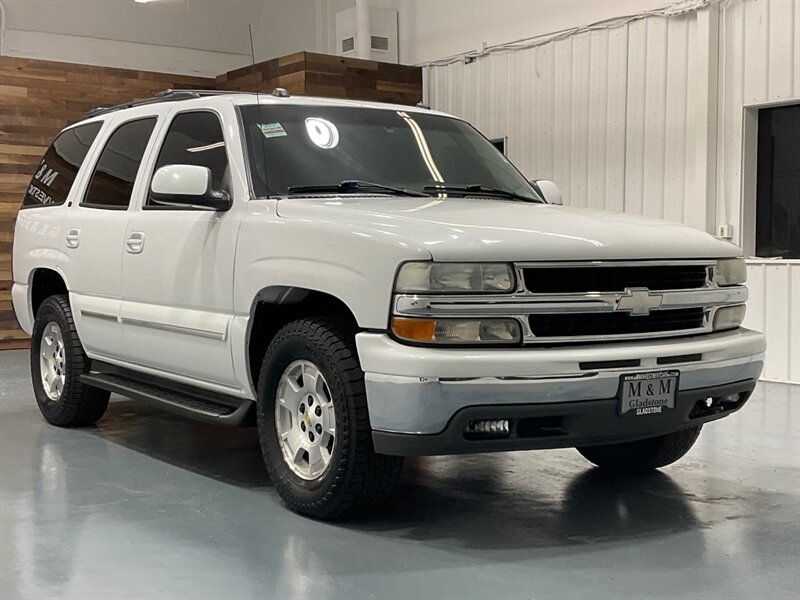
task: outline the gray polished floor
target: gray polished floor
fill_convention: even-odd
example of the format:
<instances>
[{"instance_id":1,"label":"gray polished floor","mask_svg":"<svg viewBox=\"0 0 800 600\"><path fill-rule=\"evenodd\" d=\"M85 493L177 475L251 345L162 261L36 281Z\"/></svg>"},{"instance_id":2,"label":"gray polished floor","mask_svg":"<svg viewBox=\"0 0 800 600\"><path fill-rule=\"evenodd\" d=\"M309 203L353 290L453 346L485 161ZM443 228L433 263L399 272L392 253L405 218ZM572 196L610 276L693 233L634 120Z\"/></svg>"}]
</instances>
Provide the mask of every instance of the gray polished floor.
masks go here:
<instances>
[{"instance_id":1,"label":"gray polished floor","mask_svg":"<svg viewBox=\"0 0 800 600\"><path fill-rule=\"evenodd\" d=\"M361 522L326 524L299 517L283 509L261 465L255 430L218 428L184 420L128 400L116 399L96 428L64 430L46 425L34 405L25 352L2 352L0 360L0 598L438 598L799 598L800 578L800 387L763 383L747 407L725 421L707 426L697 446L682 462L653 475L625 482L605 479L572 450L409 460L400 488L381 513Z\"/></svg>"}]
</instances>

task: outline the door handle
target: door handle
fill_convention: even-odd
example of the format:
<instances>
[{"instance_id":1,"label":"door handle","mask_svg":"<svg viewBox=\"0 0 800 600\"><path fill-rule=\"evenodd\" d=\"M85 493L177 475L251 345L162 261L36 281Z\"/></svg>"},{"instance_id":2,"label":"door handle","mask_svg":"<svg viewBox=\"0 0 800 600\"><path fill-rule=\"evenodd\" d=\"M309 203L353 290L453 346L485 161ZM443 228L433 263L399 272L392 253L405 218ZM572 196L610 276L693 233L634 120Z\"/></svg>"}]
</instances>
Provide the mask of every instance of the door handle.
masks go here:
<instances>
[{"instance_id":1,"label":"door handle","mask_svg":"<svg viewBox=\"0 0 800 600\"><path fill-rule=\"evenodd\" d=\"M71 249L78 248L80 240L80 229L70 229L65 236L66 242L67 247Z\"/></svg>"},{"instance_id":2,"label":"door handle","mask_svg":"<svg viewBox=\"0 0 800 600\"><path fill-rule=\"evenodd\" d=\"M142 252L144 247L145 238L145 234L142 232L131 232L129 236L126 241L126 252L133 254L138 254Z\"/></svg>"}]
</instances>

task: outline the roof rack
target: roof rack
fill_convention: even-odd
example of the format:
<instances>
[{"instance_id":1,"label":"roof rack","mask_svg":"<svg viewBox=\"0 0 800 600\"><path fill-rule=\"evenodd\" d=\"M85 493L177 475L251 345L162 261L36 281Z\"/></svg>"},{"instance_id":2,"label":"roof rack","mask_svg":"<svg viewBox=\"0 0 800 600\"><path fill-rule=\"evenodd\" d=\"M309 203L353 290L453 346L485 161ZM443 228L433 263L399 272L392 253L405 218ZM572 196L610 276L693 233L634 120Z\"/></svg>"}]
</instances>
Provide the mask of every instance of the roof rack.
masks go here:
<instances>
[{"instance_id":1,"label":"roof rack","mask_svg":"<svg viewBox=\"0 0 800 600\"><path fill-rule=\"evenodd\" d=\"M102 115L124 109L133 107L158 103L191 99L209 96L233 94L252 94L253 92L229 90L175 89L168 89L157 93L150 98L130 102L107 107L98 107L90 110L81 118L85 119Z\"/></svg>"}]
</instances>

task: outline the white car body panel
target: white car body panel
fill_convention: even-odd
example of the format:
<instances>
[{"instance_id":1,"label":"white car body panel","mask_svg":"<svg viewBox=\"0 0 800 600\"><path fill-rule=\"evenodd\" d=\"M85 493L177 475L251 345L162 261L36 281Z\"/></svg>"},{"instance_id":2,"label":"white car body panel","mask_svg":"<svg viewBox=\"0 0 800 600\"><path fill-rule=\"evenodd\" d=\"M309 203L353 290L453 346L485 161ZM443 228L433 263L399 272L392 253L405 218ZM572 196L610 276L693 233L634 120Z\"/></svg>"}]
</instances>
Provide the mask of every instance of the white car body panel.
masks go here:
<instances>
[{"instance_id":1,"label":"white car body panel","mask_svg":"<svg viewBox=\"0 0 800 600\"><path fill-rule=\"evenodd\" d=\"M667 258L671 259L736 257L740 252L736 246L688 226L622 213L497 199L465 198L434 199L428 198L360 198L349 195L336 199L311 199L291 198L278 202L278 214L290 221L314 223L336 222L339 228L353 228L374 233L386 231L406 244L415 243L429 251L436 261L516 261L595 260Z\"/></svg>"}]
</instances>

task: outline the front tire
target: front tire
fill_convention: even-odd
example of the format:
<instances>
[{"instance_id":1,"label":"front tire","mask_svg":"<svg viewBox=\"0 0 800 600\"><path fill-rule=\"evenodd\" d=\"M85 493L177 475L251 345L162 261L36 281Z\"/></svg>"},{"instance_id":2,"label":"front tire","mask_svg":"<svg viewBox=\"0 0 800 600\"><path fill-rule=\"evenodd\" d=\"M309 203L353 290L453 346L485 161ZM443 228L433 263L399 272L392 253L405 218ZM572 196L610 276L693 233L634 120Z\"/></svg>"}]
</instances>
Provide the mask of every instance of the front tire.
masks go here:
<instances>
[{"instance_id":1,"label":"front tire","mask_svg":"<svg viewBox=\"0 0 800 600\"><path fill-rule=\"evenodd\" d=\"M376 454L373 448L363 375L357 357L353 329L343 318L305 318L289 323L278 332L268 347L262 365L258 388L258 426L261 449L270 477L284 503L296 512L320 519L336 519L368 509L387 495L400 475L403 458Z\"/></svg>"},{"instance_id":2,"label":"front tire","mask_svg":"<svg viewBox=\"0 0 800 600\"><path fill-rule=\"evenodd\" d=\"M631 442L578 448L577 449L586 459L602 469L620 473L634 473L654 470L673 463L680 459L692 448L700 433L702 425L659 436Z\"/></svg>"},{"instance_id":3,"label":"front tire","mask_svg":"<svg viewBox=\"0 0 800 600\"><path fill-rule=\"evenodd\" d=\"M54 295L44 300L37 311L32 334L30 355L32 381L35 397L41 413L50 424L64 427L92 425L103 416L108 404L110 393L84 384L80 381L80 376L89 371L90 361L84 351L76 330L68 298L64 295Z\"/></svg>"}]
</instances>

